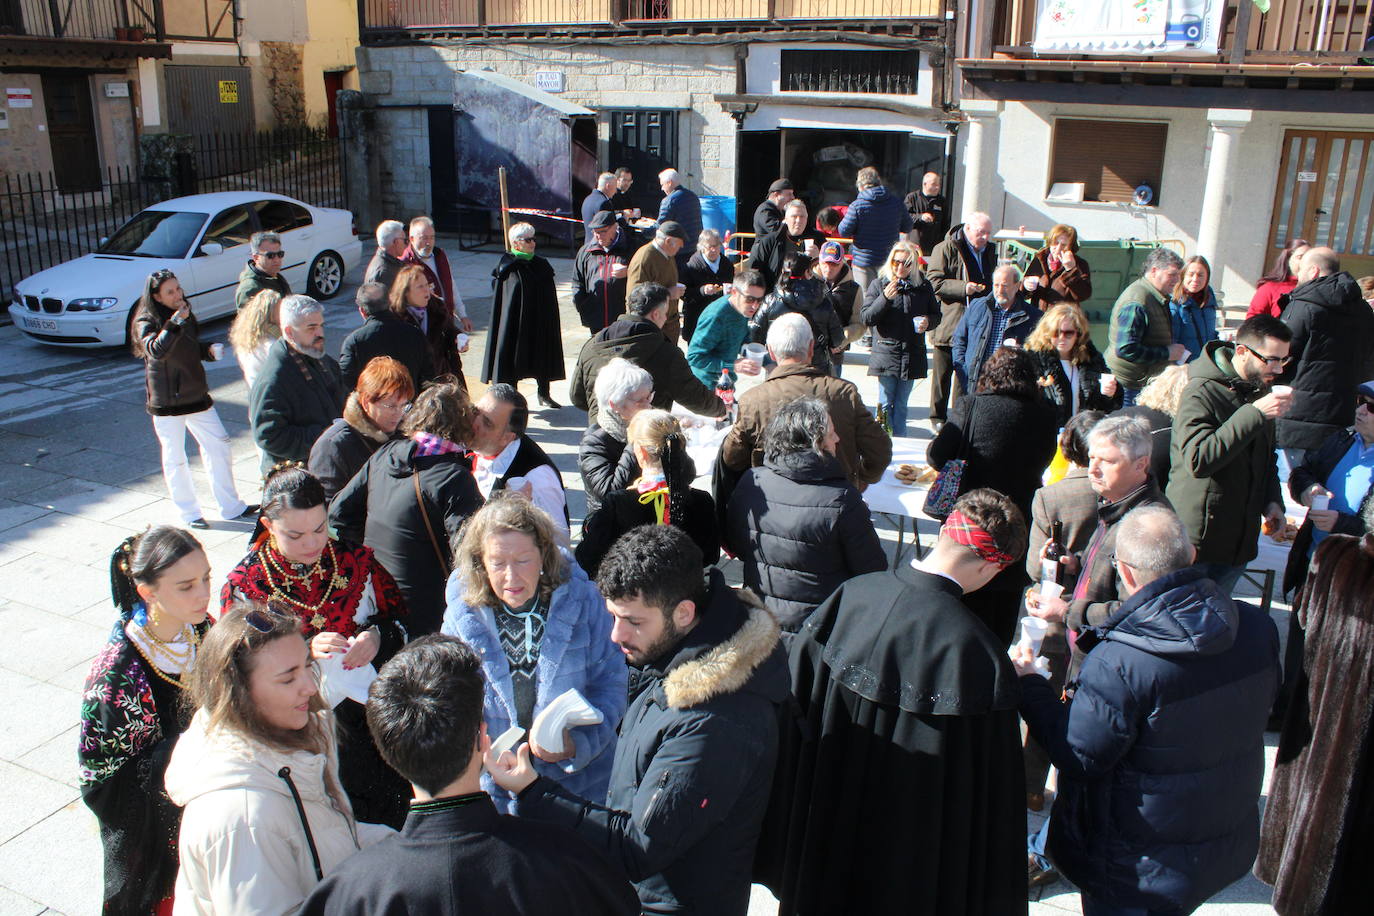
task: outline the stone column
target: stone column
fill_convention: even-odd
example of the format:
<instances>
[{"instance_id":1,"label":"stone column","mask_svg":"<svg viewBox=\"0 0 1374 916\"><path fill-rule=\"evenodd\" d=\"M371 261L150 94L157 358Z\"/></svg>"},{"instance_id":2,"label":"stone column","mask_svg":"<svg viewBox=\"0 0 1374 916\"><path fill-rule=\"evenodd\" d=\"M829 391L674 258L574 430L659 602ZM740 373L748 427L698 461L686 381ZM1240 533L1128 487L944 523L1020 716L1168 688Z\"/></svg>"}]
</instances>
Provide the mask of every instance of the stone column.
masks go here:
<instances>
[{"instance_id":1,"label":"stone column","mask_svg":"<svg viewBox=\"0 0 1374 916\"><path fill-rule=\"evenodd\" d=\"M1197 253L1208 259L1213 269L1215 286L1221 279L1221 272L1225 264L1225 253L1221 248L1223 216L1230 205L1234 167L1240 134L1251 121L1253 111L1234 109L1209 109L1207 117L1210 123L1209 144L1211 149L1203 195L1197 239Z\"/></svg>"},{"instance_id":2,"label":"stone column","mask_svg":"<svg viewBox=\"0 0 1374 916\"><path fill-rule=\"evenodd\" d=\"M960 211L951 215L952 224L960 222L965 214L975 211L989 211L992 206L996 168L997 134L998 120L1003 106L1000 101L980 99L965 99L960 104L960 110L967 116L964 163ZM994 228L998 219L994 213Z\"/></svg>"}]
</instances>

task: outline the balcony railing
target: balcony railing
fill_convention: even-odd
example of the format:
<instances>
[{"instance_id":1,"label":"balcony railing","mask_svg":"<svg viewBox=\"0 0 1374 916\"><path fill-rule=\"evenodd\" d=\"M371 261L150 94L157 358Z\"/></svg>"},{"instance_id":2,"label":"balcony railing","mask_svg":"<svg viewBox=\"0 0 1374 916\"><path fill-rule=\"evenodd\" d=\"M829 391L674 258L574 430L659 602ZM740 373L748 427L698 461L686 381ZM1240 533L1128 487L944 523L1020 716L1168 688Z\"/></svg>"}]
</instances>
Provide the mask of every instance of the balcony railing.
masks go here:
<instances>
[{"instance_id":1,"label":"balcony railing","mask_svg":"<svg viewBox=\"0 0 1374 916\"><path fill-rule=\"evenodd\" d=\"M452 29L562 25L609 27L619 22L628 26L677 23L787 20L910 19L933 19L942 16L941 0L359 0L362 31L435 31Z\"/></svg>"},{"instance_id":2,"label":"balcony railing","mask_svg":"<svg viewBox=\"0 0 1374 916\"><path fill-rule=\"evenodd\" d=\"M139 40L156 35L161 0L48 0L0 0L0 35L81 40L130 40L135 30L140 33Z\"/></svg>"},{"instance_id":3,"label":"balcony railing","mask_svg":"<svg viewBox=\"0 0 1374 916\"><path fill-rule=\"evenodd\" d=\"M1222 24L1218 62L1235 63L1352 63L1361 58L1374 57L1374 52L1364 50L1374 22L1374 0L1271 0L1269 12L1263 13L1249 0L1229 0ZM994 0L990 47L970 47L968 57L986 56L985 52L1014 57L1031 57L1036 25L1037 0ZM1194 53L1188 60L1206 61ZM1092 55L1100 60L1108 55Z\"/></svg>"}]
</instances>

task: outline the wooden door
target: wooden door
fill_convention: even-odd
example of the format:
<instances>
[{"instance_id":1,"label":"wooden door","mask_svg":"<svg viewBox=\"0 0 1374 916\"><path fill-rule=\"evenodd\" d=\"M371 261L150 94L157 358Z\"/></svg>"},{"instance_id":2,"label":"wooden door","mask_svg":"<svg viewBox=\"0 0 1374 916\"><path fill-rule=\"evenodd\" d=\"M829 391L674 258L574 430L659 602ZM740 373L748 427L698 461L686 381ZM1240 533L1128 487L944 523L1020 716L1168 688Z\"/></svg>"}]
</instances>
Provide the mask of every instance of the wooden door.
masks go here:
<instances>
[{"instance_id":1,"label":"wooden door","mask_svg":"<svg viewBox=\"0 0 1374 916\"><path fill-rule=\"evenodd\" d=\"M1304 238L1314 245L1332 247L1341 258L1343 268L1357 277L1374 271L1374 132L1290 130L1285 135L1266 261L1266 265L1290 238Z\"/></svg>"},{"instance_id":2,"label":"wooden door","mask_svg":"<svg viewBox=\"0 0 1374 916\"><path fill-rule=\"evenodd\" d=\"M89 76L81 73L54 73L41 76L49 139L52 153L54 180L63 193L98 190L101 185L99 147L95 129Z\"/></svg>"},{"instance_id":3,"label":"wooden door","mask_svg":"<svg viewBox=\"0 0 1374 916\"><path fill-rule=\"evenodd\" d=\"M327 107L327 128L329 137L334 138L339 137L339 130L337 116L337 93L344 89L344 78L347 71L328 71L323 74Z\"/></svg>"}]
</instances>

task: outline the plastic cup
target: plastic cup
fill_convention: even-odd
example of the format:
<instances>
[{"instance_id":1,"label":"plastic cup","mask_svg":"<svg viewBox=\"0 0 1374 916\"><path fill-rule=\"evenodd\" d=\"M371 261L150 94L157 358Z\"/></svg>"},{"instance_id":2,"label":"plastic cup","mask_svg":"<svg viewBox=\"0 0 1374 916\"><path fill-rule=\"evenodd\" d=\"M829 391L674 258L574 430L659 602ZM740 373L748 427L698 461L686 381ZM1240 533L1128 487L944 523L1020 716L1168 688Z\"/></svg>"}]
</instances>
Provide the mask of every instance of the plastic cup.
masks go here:
<instances>
[{"instance_id":1,"label":"plastic cup","mask_svg":"<svg viewBox=\"0 0 1374 916\"><path fill-rule=\"evenodd\" d=\"M224 344L216 342L211 344L209 348L212 358L215 362L223 359L225 349Z\"/></svg>"},{"instance_id":2,"label":"plastic cup","mask_svg":"<svg viewBox=\"0 0 1374 916\"><path fill-rule=\"evenodd\" d=\"M1273 393L1282 397L1288 397L1292 395L1293 389L1291 386L1285 385L1274 385L1271 389Z\"/></svg>"},{"instance_id":3,"label":"plastic cup","mask_svg":"<svg viewBox=\"0 0 1374 916\"><path fill-rule=\"evenodd\" d=\"M1191 357L1193 353L1189 350L1185 349L1183 355L1178 359L1177 364L1182 365L1186 364Z\"/></svg>"},{"instance_id":4,"label":"plastic cup","mask_svg":"<svg viewBox=\"0 0 1374 916\"><path fill-rule=\"evenodd\" d=\"M1329 505L1330 497L1326 493L1312 496L1310 510L1327 510Z\"/></svg>"},{"instance_id":5,"label":"plastic cup","mask_svg":"<svg viewBox=\"0 0 1374 916\"><path fill-rule=\"evenodd\" d=\"M1100 376L1099 383L1100 389L1103 394L1106 394L1106 390L1110 381L1114 381L1115 377L1112 373L1104 373Z\"/></svg>"},{"instance_id":6,"label":"plastic cup","mask_svg":"<svg viewBox=\"0 0 1374 916\"><path fill-rule=\"evenodd\" d=\"M470 336L466 333L460 333L457 335L456 342L456 346L460 351L464 350L468 347L470 340Z\"/></svg>"},{"instance_id":7,"label":"plastic cup","mask_svg":"<svg viewBox=\"0 0 1374 916\"><path fill-rule=\"evenodd\" d=\"M765 344L753 343L746 343L742 348L743 357L753 361L762 367L767 354L767 350Z\"/></svg>"},{"instance_id":8,"label":"plastic cup","mask_svg":"<svg viewBox=\"0 0 1374 916\"><path fill-rule=\"evenodd\" d=\"M1019 641L1021 645L1028 646L1034 654L1038 656L1049 625L1047 621L1027 616L1020 619L1021 633Z\"/></svg>"},{"instance_id":9,"label":"plastic cup","mask_svg":"<svg viewBox=\"0 0 1374 916\"><path fill-rule=\"evenodd\" d=\"M1042 599L1050 599L1059 598L1064 591L1064 586L1059 583L1051 581L1045 581L1040 584L1039 592Z\"/></svg>"}]
</instances>

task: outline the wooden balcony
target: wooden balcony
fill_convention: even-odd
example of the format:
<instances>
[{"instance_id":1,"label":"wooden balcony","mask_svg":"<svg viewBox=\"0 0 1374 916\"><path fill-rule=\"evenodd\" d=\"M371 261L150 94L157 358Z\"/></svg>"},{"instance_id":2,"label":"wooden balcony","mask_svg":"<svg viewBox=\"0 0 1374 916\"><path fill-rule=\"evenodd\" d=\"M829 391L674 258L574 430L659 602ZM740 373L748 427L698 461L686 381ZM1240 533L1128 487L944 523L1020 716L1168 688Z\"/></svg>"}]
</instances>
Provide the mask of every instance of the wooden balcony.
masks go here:
<instances>
[{"instance_id":1,"label":"wooden balcony","mask_svg":"<svg viewBox=\"0 0 1374 916\"><path fill-rule=\"evenodd\" d=\"M152 46L170 41L232 41L234 37L233 0L0 0L0 40L6 48L31 47L54 47L54 42L91 44L114 42L146 47L135 56L166 57L165 49ZM107 55L114 48L102 48Z\"/></svg>"},{"instance_id":2,"label":"wooden balcony","mask_svg":"<svg viewBox=\"0 0 1374 916\"><path fill-rule=\"evenodd\" d=\"M942 19L942 0L359 0L360 28L364 41L408 39L417 40L445 35L543 30L582 33L650 31L695 31L706 25L726 29L751 26L846 22L853 26L890 32L892 23Z\"/></svg>"},{"instance_id":3,"label":"wooden balcony","mask_svg":"<svg viewBox=\"0 0 1374 916\"><path fill-rule=\"evenodd\" d=\"M988 59L1103 62L1176 61L1183 63L1239 66L1250 65L1354 65L1364 58L1374 58L1374 51L1364 50L1374 19L1374 0L1271 0L1269 13L1263 13L1249 0L1229 0L1223 19L1217 55L1105 55L1037 54L1033 48L1037 11L1037 0L975 0L990 27L969 38L965 65Z\"/></svg>"}]
</instances>

